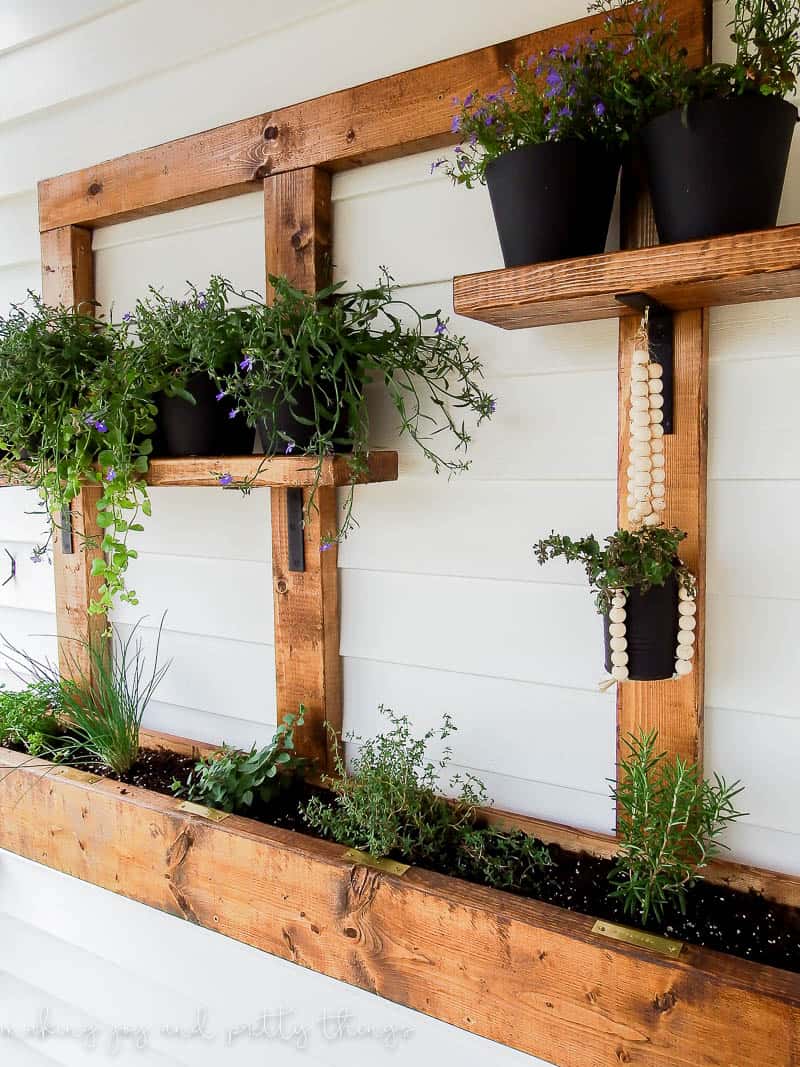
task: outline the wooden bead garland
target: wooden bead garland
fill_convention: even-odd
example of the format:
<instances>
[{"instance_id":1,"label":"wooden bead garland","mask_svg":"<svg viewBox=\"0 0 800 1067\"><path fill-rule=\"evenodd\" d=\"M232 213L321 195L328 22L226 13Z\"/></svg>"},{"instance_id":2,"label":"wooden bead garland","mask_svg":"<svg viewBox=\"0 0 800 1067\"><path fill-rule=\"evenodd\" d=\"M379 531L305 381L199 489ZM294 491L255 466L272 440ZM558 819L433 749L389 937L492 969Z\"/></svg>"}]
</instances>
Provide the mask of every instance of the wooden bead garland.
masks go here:
<instances>
[{"instance_id":1,"label":"wooden bead garland","mask_svg":"<svg viewBox=\"0 0 800 1067\"><path fill-rule=\"evenodd\" d=\"M631 365L629 423L630 440L626 498L628 519L632 527L662 525L666 508L666 476L663 434L663 367L651 359L648 340L648 312L646 308L634 347ZM629 677L626 629L626 592L618 588L613 594L609 616L609 627L612 671L610 679L600 685L604 689ZM679 590L679 630L675 656L675 676L680 677L691 673L696 644L695 632L697 607L694 594L682 585Z\"/></svg>"}]
</instances>

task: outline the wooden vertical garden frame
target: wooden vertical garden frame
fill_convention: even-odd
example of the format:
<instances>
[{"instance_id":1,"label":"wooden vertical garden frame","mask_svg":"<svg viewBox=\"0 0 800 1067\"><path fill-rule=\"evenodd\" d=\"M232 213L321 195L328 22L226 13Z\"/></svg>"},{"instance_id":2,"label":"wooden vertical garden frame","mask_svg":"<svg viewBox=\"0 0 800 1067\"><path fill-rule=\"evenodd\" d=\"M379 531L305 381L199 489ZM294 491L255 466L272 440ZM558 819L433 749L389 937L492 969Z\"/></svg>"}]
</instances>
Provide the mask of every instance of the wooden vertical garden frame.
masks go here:
<instances>
[{"instance_id":1,"label":"wooden vertical garden frame","mask_svg":"<svg viewBox=\"0 0 800 1067\"><path fill-rule=\"evenodd\" d=\"M96 227L248 192L264 183L266 273L287 275L296 286L313 291L329 278L331 258L331 173L452 143L452 97L474 90L491 91L507 79L507 68L535 53L587 32L600 24L602 16L591 16L413 70L174 141L39 183L39 205L45 300L68 303L92 300L91 230ZM289 478L271 489L277 704L279 714L307 705L306 724L298 739L301 750L325 766L330 760L324 722L340 730L342 701L336 547L320 554L319 541L337 527L335 485L322 486L304 532L305 571L292 573L287 567ZM98 541L90 541L82 552L82 533L94 538L92 489L86 489L73 508L74 536L80 544L73 555L56 548L57 613L62 672L71 674L81 645L69 639L97 638L101 622L86 612L94 591L90 572ZM683 41L692 62L699 62L708 54L708 0L669 0L669 14L678 20ZM195 484L177 461L171 461L175 484ZM396 459L384 463L381 478L396 476Z\"/></svg>"},{"instance_id":2,"label":"wooden vertical garden frame","mask_svg":"<svg viewBox=\"0 0 800 1067\"><path fill-rule=\"evenodd\" d=\"M15 770L0 777L0 846L472 1031L568 1067L630 1063L645 1067L709 1067L757 1063L762 1067L794 1067L800 1060L800 983L795 975L687 945L680 956L661 956L645 943L608 940L589 917L413 868L403 875L360 866L341 846L195 806L71 769L38 764L1 748L2 764ZM601 21L595 16L198 134L39 183L44 297L50 303L78 304L93 298L92 228L264 188L266 272L286 275L297 287L313 290L328 281L331 261L331 173L449 144L453 95L498 89L509 65L588 31ZM611 316L620 317L620 465L626 467L625 387L636 320L620 308L614 294L643 290L676 310L676 436L667 444L667 519L689 531L686 559L703 583L705 534L707 311L711 304L800 294L800 227L658 249L646 200L636 186L623 187L623 253L456 278L455 311L509 328ZM309 463L276 456L260 465L256 484L270 488L278 712L309 708L299 748L330 766L324 722L341 727L342 693L336 548L320 553L319 542L336 524L336 488L349 479L345 457L325 459L317 499L301 537L305 568L290 569L288 549L299 496L308 505ZM56 592L62 673L73 673L78 639L98 640L102 621L86 612L94 591L90 560L97 552L93 489L85 489L56 545ZM656 726L667 750L700 759L702 744L702 610L694 674L680 682L623 685L618 707L618 730ZM548 842L609 857L616 839L499 811L487 816L502 825L517 825ZM708 880L762 891L774 901L800 905L800 879L714 862ZM692 63L701 64L710 50L710 0L667 0ZM214 460L154 460L147 480L153 485L214 485ZM362 482L396 479L397 453L375 452ZM192 753L193 742L145 733L144 742ZM252 461L244 457L224 461L237 479L253 471Z\"/></svg>"}]
</instances>

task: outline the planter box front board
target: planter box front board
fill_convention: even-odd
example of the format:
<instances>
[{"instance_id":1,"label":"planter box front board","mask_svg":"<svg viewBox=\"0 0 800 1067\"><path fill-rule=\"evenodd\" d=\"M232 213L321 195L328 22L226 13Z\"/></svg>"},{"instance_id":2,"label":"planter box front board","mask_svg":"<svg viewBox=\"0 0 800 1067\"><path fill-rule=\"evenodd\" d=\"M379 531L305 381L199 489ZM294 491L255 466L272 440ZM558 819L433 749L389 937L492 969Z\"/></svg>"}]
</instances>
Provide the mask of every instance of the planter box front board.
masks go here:
<instances>
[{"instance_id":1,"label":"planter box front board","mask_svg":"<svg viewBox=\"0 0 800 1067\"><path fill-rule=\"evenodd\" d=\"M800 976L687 945L675 960L594 934L592 918L414 868L400 878L345 860L343 847L234 816L218 822L181 810L179 800L55 766L0 748L3 776L0 782L0 847L455 1025L565 1067L604 1067L618 1063L654 1067L794 1067L800 1060Z\"/></svg>"}]
</instances>

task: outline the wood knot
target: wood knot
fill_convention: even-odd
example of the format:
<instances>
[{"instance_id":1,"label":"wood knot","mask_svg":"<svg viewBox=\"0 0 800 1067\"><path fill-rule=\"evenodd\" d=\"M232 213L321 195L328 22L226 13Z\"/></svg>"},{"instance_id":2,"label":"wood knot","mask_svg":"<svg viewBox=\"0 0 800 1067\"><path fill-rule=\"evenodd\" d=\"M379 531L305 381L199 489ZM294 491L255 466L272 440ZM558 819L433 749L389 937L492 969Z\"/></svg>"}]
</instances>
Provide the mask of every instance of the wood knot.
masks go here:
<instances>
[{"instance_id":1,"label":"wood knot","mask_svg":"<svg viewBox=\"0 0 800 1067\"><path fill-rule=\"evenodd\" d=\"M267 161L256 168L253 175L253 180L262 180L270 175L272 167L271 161Z\"/></svg>"},{"instance_id":2,"label":"wood knot","mask_svg":"<svg viewBox=\"0 0 800 1067\"><path fill-rule=\"evenodd\" d=\"M631 1063L631 1057L629 1053L623 1048L618 1048L616 1051L616 1059L621 1063Z\"/></svg>"},{"instance_id":3,"label":"wood knot","mask_svg":"<svg viewBox=\"0 0 800 1067\"><path fill-rule=\"evenodd\" d=\"M654 997L653 1004L654 1009L659 1012L664 1013L668 1012L673 1009L678 999L673 992L669 991L662 994L658 994Z\"/></svg>"},{"instance_id":4,"label":"wood knot","mask_svg":"<svg viewBox=\"0 0 800 1067\"><path fill-rule=\"evenodd\" d=\"M356 132L352 127L347 130L346 136L346 140L348 144L352 144L356 138Z\"/></svg>"},{"instance_id":5,"label":"wood knot","mask_svg":"<svg viewBox=\"0 0 800 1067\"><path fill-rule=\"evenodd\" d=\"M268 141L275 140L278 136L279 132L278 127L273 125L268 125L264 130L264 139Z\"/></svg>"},{"instance_id":6,"label":"wood knot","mask_svg":"<svg viewBox=\"0 0 800 1067\"><path fill-rule=\"evenodd\" d=\"M283 594L288 593L288 582L284 579L278 579L276 582L276 589L278 593Z\"/></svg>"},{"instance_id":7,"label":"wood knot","mask_svg":"<svg viewBox=\"0 0 800 1067\"><path fill-rule=\"evenodd\" d=\"M92 182L88 188L88 195L92 196L96 196L102 192L103 188L102 183L96 182Z\"/></svg>"},{"instance_id":8,"label":"wood knot","mask_svg":"<svg viewBox=\"0 0 800 1067\"><path fill-rule=\"evenodd\" d=\"M349 938L354 939L358 939L358 932L356 928L350 927L346 927L343 931L344 935Z\"/></svg>"}]
</instances>

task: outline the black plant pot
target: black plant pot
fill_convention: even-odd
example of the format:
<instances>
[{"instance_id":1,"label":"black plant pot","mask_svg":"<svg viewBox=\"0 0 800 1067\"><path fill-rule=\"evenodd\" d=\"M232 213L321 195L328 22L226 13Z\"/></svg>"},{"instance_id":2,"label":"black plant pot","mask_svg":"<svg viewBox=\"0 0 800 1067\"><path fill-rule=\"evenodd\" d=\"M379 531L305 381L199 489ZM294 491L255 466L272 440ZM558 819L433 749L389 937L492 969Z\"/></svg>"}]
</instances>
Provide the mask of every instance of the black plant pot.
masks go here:
<instances>
[{"instance_id":1,"label":"black plant pot","mask_svg":"<svg viewBox=\"0 0 800 1067\"><path fill-rule=\"evenodd\" d=\"M247 455L252 453L255 436L255 430L247 426L243 417L229 418L230 405L216 400L217 386L207 374L198 372L190 376L186 389L197 400L194 406L181 397L170 397L163 393L158 396L157 432L154 436L154 454L173 457L229 455Z\"/></svg>"},{"instance_id":2,"label":"black plant pot","mask_svg":"<svg viewBox=\"0 0 800 1067\"><path fill-rule=\"evenodd\" d=\"M620 157L600 146L576 141L565 141L526 146L502 155L487 166L486 177L505 264L509 267L600 253L604 252L620 167Z\"/></svg>"},{"instance_id":3,"label":"black plant pot","mask_svg":"<svg viewBox=\"0 0 800 1067\"><path fill-rule=\"evenodd\" d=\"M268 423L266 419L259 419L257 423L258 437L264 452L268 454L280 454L286 452L290 442L293 446L289 452L301 453L307 449L316 433L314 401L313 392L310 387L296 389L291 405L285 401L276 408L273 419ZM333 424L336 417L335 413L331 412L321 418L321 428L325 429ZM269 391L264 390L262 395L265 406L269 406L273 401L275 390ZM352 445L334 444L334 452L341 453L352 451ZM337 428L338 436L349 436L349 429L343 426Z\"/></svg>"},{"instance_id":4,"label":"black plant pot","mask_svg":"<svg viewBox=\"0 0 800 1067\"><path fill-rule=\"evenodd\" d=\"M679 581L673 573L664 586L652 588L645 593L633 588L628 595L626 605L626 632L629 679L636 681L647 681L670 678L674 675L679 627ZM608 616L604 615L605 669L610 673L612 667Z\"/></svg>"},{"instance_id":5,"label":"black plant pot","mask_svg":"<svg viewBox=\"0 0 800 1067\"><path fill-rule=\"evenodd\" d=\"M715 99L690 105L685 114L682 108L658 117L644 128L642 139L656 224L662 243L672 243L776 226L794 128L798 120L798 108L782 99L752 95L726 99Z\"/></svg>"}]
</instances>

